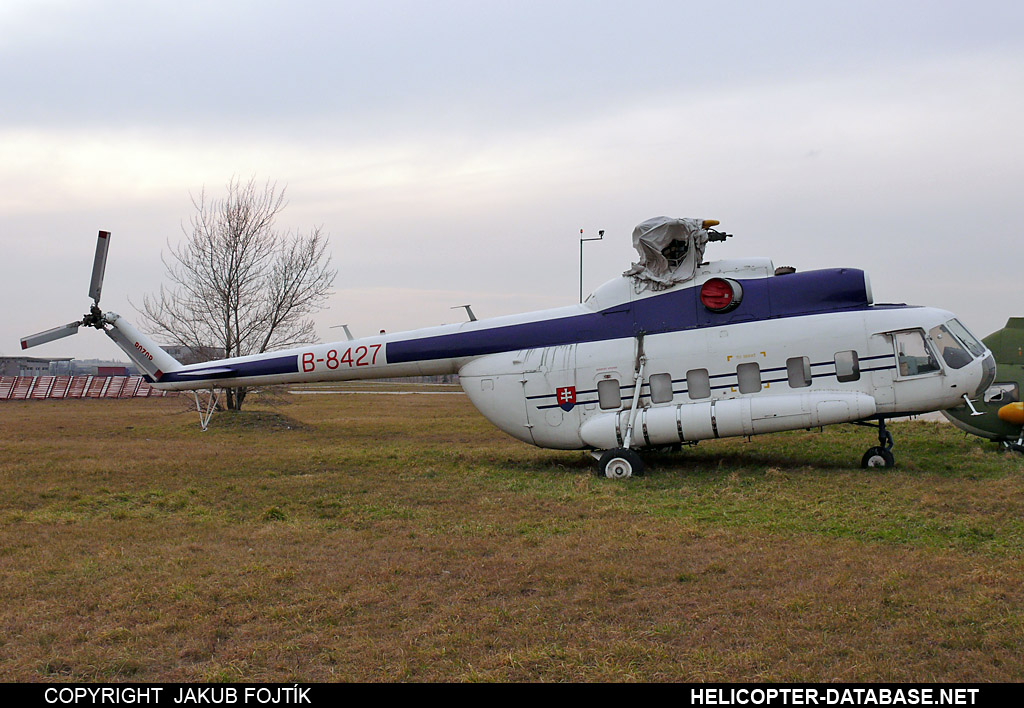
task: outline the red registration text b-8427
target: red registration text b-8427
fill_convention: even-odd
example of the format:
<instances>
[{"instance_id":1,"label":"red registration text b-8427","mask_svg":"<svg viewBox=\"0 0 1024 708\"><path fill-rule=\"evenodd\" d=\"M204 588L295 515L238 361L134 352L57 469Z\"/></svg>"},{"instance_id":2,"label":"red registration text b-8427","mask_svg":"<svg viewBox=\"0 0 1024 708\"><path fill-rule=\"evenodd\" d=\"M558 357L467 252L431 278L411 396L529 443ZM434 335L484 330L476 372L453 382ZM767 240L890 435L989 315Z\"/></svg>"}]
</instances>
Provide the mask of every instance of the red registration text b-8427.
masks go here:
<instances>
[{"instance_id":1,"label":"red registration text b-8427","mask_svg":"<svg viewBox=\"0 0 1024 708\"><path fill-rule=\"evenodd\" d=\"M301 371L305 373L323 369L334 370L343 367L351 368L374 365L382 345L377 344L366 346L361 345L354 348L348 348L339 356L338 350L334 349L327 351L324 357L316 357L314 352L303 353L301 357Z\"/></svg>"}]
</instances>

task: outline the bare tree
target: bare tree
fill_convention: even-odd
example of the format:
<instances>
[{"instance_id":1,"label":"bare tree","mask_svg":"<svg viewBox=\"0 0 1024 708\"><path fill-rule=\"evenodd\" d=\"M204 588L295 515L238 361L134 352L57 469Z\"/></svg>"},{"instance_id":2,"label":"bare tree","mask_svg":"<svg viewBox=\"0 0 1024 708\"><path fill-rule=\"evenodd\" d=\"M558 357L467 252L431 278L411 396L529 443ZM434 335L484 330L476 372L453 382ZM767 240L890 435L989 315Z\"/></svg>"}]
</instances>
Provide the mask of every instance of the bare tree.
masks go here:
<instances>
[{"instance_id":1,"label":"bare tree","mask_svg":"<svg viewBox=\"0 0 1024 708\"><path fill-rule=\"evenodd\" d=\"M161 256L171 285L144 299L142 313L152 334L197 353L220 347L228 358L282 349L317 340L310 314L322 308L337 272L329 268L328 237L316 226L307 235L277 230L275 220L285 206L285 191L269 181L260 187L254 178L245 183L234 177L227 185L227 196L222 199L208 199L204 190L192 200L195 210L188 230L183 226L185 240ZM227 408L241 410L247 388L226 389Z\"/></svg>"}]
</instances>

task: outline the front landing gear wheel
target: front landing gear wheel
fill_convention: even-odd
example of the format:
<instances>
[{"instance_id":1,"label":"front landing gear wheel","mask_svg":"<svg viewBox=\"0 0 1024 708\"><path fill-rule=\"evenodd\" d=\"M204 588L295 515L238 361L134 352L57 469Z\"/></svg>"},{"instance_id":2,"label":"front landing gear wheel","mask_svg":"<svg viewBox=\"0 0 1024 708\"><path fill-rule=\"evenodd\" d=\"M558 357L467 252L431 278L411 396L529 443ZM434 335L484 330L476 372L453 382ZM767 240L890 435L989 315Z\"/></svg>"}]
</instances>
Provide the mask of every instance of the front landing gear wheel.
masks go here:
<instances>
[{"instance_id":1,"label":"front landing gear wheel","mask_svg":"<svg viewBox=\"0 0 1024 708\"><path fill-rule=\"evenodd\" d=\"M643 476L644 472L643 461L637 453L629 449L619 448L606 451L600 458L598 469L598 474L612 479L619 479L636 476Z\"/></svg>"},{"instance_id":2,"label":"front landing gear wheel","mask_svg":"<svg viewBox=\"0 0 1024 708\"><path fill-rule=\"evenodd\" d=\"M895 462L893 454L888 450L882 447L873 447L868 449L862 458L861 465L864 468L871 468L875 467L890 468L894 466Z\"/></svg>"},{"instance_id":3,"label":"front landing gear wheel","mask_svg":"<svg viewBox=\"0 0 1024 708\"><path fill-rule=\"evenodd\" d=\"M887 429L884 417L879 417L877 425L866 421L856 422L857 425L877 427L879 446L869 448L862 457L861 468L871 468L875 467L892 468L895 464L894 456L891 451L894 446L893 436Z\"/></svg>"}]
</instances>

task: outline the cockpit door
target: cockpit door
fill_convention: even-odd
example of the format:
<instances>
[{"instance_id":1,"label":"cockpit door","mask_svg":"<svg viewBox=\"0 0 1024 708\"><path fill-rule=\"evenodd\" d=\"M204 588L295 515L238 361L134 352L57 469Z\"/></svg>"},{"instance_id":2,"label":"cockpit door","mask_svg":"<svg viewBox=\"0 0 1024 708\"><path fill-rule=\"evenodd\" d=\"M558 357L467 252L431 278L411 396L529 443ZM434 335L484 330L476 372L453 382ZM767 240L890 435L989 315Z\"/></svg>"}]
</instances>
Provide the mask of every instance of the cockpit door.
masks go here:
<instances>
[{"instance_id":1,"label":"cockpit door","mask_svg":"<svg viewBox=\"0 0 1024 708\"><path fill-rule=\"evenodd\" d=\"M934 403L943 399L943 369L923 331L918 329L901 330L890 333L893 344L896 363L894 381L895 403L902 408L917 408L921 410L930 410Z\"/></svg>"}]
</instances>

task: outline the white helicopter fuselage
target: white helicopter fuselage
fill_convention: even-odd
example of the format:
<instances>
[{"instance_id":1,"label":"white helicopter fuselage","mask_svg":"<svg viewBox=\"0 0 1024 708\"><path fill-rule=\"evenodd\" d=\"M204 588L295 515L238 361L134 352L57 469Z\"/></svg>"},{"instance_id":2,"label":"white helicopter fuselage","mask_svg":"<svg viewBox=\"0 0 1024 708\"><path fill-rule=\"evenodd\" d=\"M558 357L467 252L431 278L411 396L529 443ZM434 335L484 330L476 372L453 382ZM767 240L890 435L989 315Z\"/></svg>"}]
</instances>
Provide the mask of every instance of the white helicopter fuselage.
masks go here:
<instances>
[{"instance_id":1,"label":"white helicopter fuselage","mask_svg":"<svg viewBox=\"0 0 1024 708\"><path fill-rule=\"evenodd\" d=\"M865 273L851 268L776 275L768 258L703 263L689 281L656 292L625 276L604 285L580 305L350 340L182 367L115 314L109 334L149 375L155 388L177 390L458 373L469 399L491 423L516 438L544 448L575 449L663 446L718 437L756 434L939 410L962 405L990 382L994 366L987 350L950 363L942 358L946 342L936 342L934 332L955 317L942 309L901 305L874 305ZM717 313L702 304L701 287L711 279L732 281L743 295L732 309Z\"/></svg>"}]
</instances>

